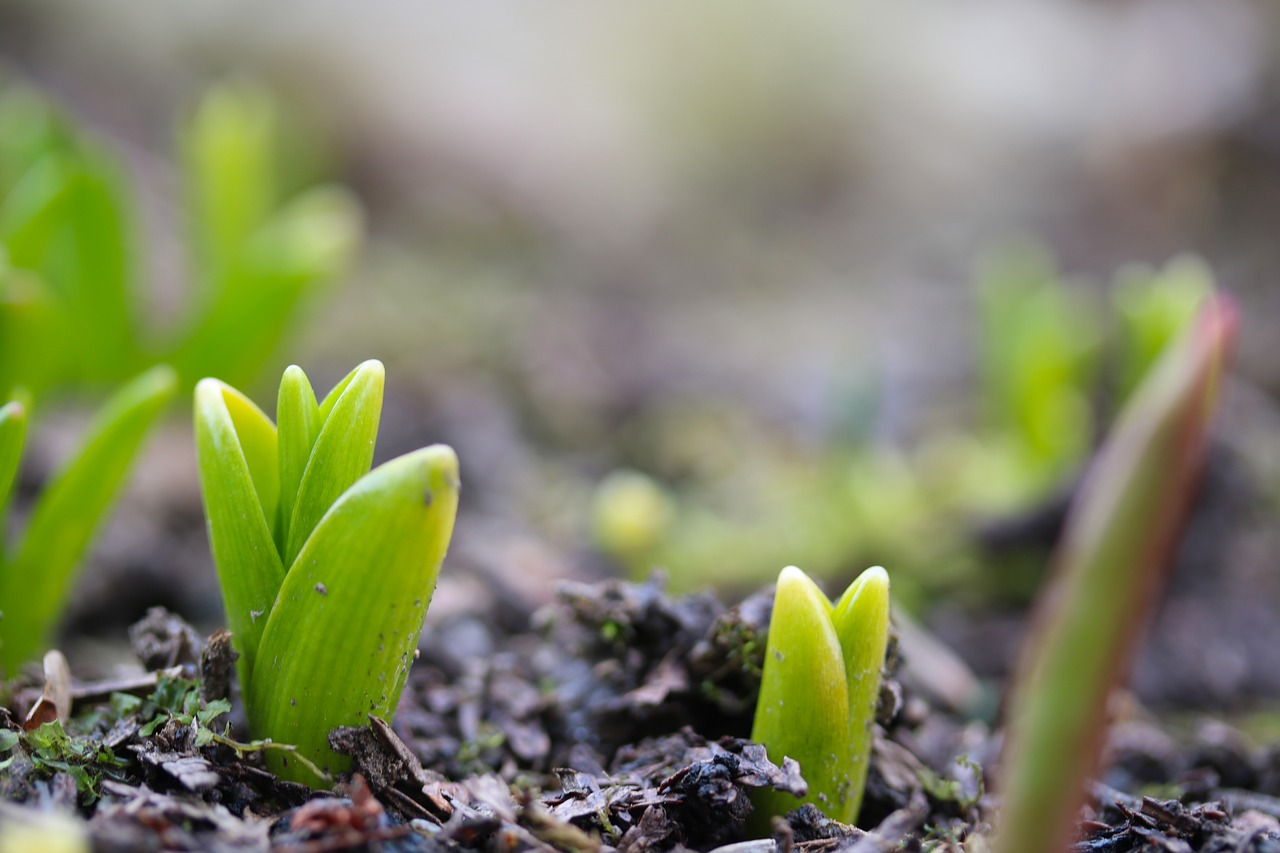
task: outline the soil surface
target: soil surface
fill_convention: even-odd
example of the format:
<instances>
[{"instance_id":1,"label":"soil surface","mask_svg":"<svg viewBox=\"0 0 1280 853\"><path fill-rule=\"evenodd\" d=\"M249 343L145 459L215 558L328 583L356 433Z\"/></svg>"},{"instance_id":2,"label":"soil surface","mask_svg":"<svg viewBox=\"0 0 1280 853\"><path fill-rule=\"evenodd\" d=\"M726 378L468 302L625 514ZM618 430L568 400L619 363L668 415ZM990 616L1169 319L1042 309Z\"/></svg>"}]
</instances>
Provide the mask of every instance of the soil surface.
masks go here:
<instances>
[{"instance_id":1,"label":"soil surface","mask_svg":"<svg viewBox=\"0 0 1280 853\"><path fill-rule=\"evenodd\" d=\"M774 763L748 739L772 590L727 609L711 595L670 598L658 579L645 583L561 583L554 601L513 630L495 595L487 612L455 612L429 626L395 719L333 732L334 748L353 757L353 772L328 793L281 781L262 768L262 745L243 741L226 633L203 640L182 619L157 608L131 630L133 650L147 671L131 680L81 681L29 673L0 719L0 821L42 833L85 834L94 850L364 850L605 851L732 850L736 853L806 850L982 850L996 799L990 788L999 742L985 723L960 717L912 685L953 661L926 661L930 647L913 639L890 648L866 795L858 827L840 825L808 806L774 822L772 838L752 840L745 827L752 790L768 786L798 794L805 786L795 762ZM1280 751L1259 749L1224 724L1210 722L1177 739L1130 702L1111 731L1108 775L1092 785L1079 851L1280 851Z\"/></svg>"}]
</instances>

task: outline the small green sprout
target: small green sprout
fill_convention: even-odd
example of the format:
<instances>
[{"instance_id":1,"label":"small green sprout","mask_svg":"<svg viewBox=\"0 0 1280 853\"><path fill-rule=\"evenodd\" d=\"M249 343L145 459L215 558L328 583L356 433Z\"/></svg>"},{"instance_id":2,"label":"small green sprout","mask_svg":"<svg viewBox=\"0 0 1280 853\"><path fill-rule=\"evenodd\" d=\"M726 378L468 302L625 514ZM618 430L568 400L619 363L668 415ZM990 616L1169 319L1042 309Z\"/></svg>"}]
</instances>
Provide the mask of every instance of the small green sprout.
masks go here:
<instances>
[{"instance_id":1,"label":"small green sprout","mask_svg":"<svg viewBox=\"0 0 1280 853\"><path fill-rule=\"evenodd\" d=\"M785 793L762 789L754 799L757 831L768 831L768 819L799 807L804 802L813 803L834 819L850 824L856 819L862 798L871 750L874 719L889 631L889 578L883 567L864 570L834 605L803 571L789 566L779 575L768 636L761 686L751 738L765 746L772 760L780 763L785 756L797 760L810 790L804 801Z\"/></svg>"},{"instance_id":2,"label":"small green sprout","mask_svg":"<svg viewBox=\"0 0 1280 853\"><path fill-rule=\"evenodd\" d=\"M370 471L382 402L384 374L382 363L370 360L357 367L319 403L302 369L290 366L280 382L276 426L244 395L216 379L201 380L195 391L195 427L201 483L212 550L218 572L228 625L240 656L237 665L252 735L297 745L299 753L329 773L341 772L350 762L330 749L327 733L335 727L364 725L368 715L391 716L404 686L434 586L452 532L459 492L458 461L449 447L437 444L399 457ZM268 762L284 777L315 784L323 781L286 756L268 755Z\"/></svg>"},{"instance_id":3,"label":"small green sprout","mask_svg":"<svg viewBox=\"0 0 1280 853\"><path fill-rule=\"evenodd\" d=\"M54 476L36 501L20 543L13 549L4 548L4 509L18 470L28 417L26 404L14 400L0 408L0 613L0 674L10 674L45 648L66 602L78 564L124 482L145 435L165 409L176 387L176 378L171 368L152 368L120 390L98 414L74 457Z\"/></svg>"},{"instance_id":4,"label":"small green sprout","mask_svg":"<svg viewBox=\"0 0 1280 853\"><path fill-rule=\"evenodd\" d=\"M1236 311L1228 300L1216 296L1207 301L1186 333L1166 352L1135 393L1089 471L1075 502L1057 553L1053 583L1041 599L1027 651L1015 677L1001 779L1005 803L995 848L1000 853L1069 850L1086 778L1096 770L1104 738L1108 695L1126 672L1182 526L1204 452L1205 435L1234 335Z\"/></svg>"},{"instance_id":5,"label":"small green sprout","mask_svg":"<svg viewBox=\"0 0 1280 853\"><path fill-rule=\"evenodd\" d=\"M982 389L988 423L1017 463L1012 470L1020 481L1013 490L1024 500L1045 496L1087 456L1093 435L1093 417L1089 397L1096 378L1101 340L1096 331L1098 322L1058 273L1052 258L1044 249L1032 245L1013 247L990 257L979 272L980 342Z\"/></svg>"},{"instance_id":6,"label":"small green sprout","mask_svg":"<svg viewBox=\"0 0 1280 853\"><path fill-rule=\"evenodd\" d=\"M1213 274L1204 261L1196 256L1183 256L1172 259L1159 271L1143 266L1133 266L1120 271L1112 293L1112 301L1120 324L1117 351L1118 385L1121 399L1127 399L1162 353L1191 324L1198 308L1213 293Z\"/></svg>"},{"instance_id":7,"label":"small green sprout","mask_svg":"<svg viewBox=\"0 0 1280 853\"><path fill-rule=\"evenodd\" d=\"M668 532L676 516L672 500L660 485L645 474L625 469L611 472L596 488L592 508L594 538L602 551L636 574L644 574L650 567L654 550Z\"/></svg>"}]
</instances>

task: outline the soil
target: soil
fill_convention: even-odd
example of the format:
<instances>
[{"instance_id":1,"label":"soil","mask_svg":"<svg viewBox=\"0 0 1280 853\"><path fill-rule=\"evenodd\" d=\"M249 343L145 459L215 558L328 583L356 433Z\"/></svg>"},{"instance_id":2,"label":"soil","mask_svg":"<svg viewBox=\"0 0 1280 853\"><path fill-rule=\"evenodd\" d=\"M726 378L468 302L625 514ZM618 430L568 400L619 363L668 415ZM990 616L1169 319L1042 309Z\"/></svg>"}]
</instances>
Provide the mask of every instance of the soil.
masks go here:
<instances>
[{"instance_id":1,"label":"soil","mask_svg":"<svg viewBox=\"0 0 1280 853\"><path fill-rule=\"evenodd\" d=\"M235 710L225 715L231 668L225 632L203 642L181 618L157 608L130 631L134 652L149 672L132 680L72 683L73 712L63 723L74 737L61 747L34 734L12 749L0 779L0 820L35 825L49 812L75 813L94 850L351 850L618 851L719 850L747 853L778 851L978 850L992 815L991 777L1000 739L983 723L957 717L911 687L924 662L891 647L860 827L837 825L809 806L774 822L772 839L751 840L745 828L752 789L768 786L799 793L805 785L793 761L776 767L748 735L771 599L767 589L728 609L709 594L673 598L658 577L644 584L566 582L520 631L504 627L496 612L456 612L430 626L395 719L332 733L334 748L353 757L353 771L330 792L313 791L270 775L250 745L201 733L244 728ZM1078 851L1280 851L1280 750L1260 750L1222 723L1207 724L1179 740L1130 705L1112 729L1108 774L1091 788ZM57 688L32 675L14 694L2 728L17 733L33 704Z\"/></svg>"}]
</instances>

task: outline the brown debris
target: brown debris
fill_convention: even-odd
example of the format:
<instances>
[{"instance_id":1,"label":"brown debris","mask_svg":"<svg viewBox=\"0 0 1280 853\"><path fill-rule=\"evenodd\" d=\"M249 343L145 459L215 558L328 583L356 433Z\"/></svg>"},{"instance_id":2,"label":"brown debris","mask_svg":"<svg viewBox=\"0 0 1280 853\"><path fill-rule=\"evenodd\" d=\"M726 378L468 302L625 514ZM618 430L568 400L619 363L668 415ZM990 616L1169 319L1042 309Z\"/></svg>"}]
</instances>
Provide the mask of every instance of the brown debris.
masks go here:
<instances>
[{"instance_id":1,"label":"brown debris","mask_svg":"<svg viewBox=\"0 0 1280 853\"><path fill-rule=\"evenodd\" d=\"M375 716L369 715L370 726L362 728L338 728L329 737L333 750L353 758L353 773L362 780L361 784L379 795L391 799L403 815L410 818L429 818L438 822L448 819L453 810L447 799L430 792L432 787L445 782L444 777L425 769L411 751L386 722Z\"/></svg>"},{"instance_id":2,"label":"brown debris","mask_svg":"<svg viewBox=\"0 0 1280 853\"><path fill-rule=\"evenodd\" d=\"M180 665L194 667L198 662L202 645L198 634L185 620L162 607L152 607L147 612L146 616L129 628L129 635L134 653L148 670L164 669Z\"/></svg>"},{"instance_id":3,"label":"brown debris","mask_svg":"<svg viewBox=\"0 0 1280 853\"><path fill-rule=\"evenodd\" d=\"M233 851L265 851L269 849L266 821L238 819L223 805L158 793L143 785L137 787L113 781L105 781L102 785L104 800L98 806L89 826L95 850L122 851L161 849L176 851L210 851L214 853L229 853Z\"/></svg>"},{"instance_id":4,"label":"brown debris","mask_svg":"<svg viewBox=\"0 0 1280 853\"><path fill-rule=\"evenodd\" d=\"M189 791L202 791L216 787L222 779L209 760L197 755L186 755L174 752L155 752L145 751L140 754L142 761L161 770Z\"/></svg>"},{"instance_id":5,"label":"brown debris","mask_svg":"<svg viewBox=\"0 0 1280 853\"><path fill-rule=\"evenodd\" d=\"M234 666L239 654L232 647L232 634L224 628L219 628L209 638L200 654L199 665L201 680L201 698L208 703L217 699L231 699L231 679L234 672Z\"/></svg>"}]
</instances>

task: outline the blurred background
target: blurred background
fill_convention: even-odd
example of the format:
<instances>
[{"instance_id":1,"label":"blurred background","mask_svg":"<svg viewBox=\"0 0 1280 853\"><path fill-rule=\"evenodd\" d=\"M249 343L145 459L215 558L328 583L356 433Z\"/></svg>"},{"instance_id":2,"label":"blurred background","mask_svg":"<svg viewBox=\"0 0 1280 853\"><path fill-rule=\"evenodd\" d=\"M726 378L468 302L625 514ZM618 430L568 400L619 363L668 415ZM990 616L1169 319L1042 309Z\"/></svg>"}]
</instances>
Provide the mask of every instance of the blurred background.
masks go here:
<instances>
[{"instance_id":1,"label":"blurred background","mask_svg":"<svg viewBox=\"0 0 1280 853\"><path fill-rule=\"evenodd\" d=\"M204 186L240 199L268 179L281 200L322 183L347 187L292 229L309 272L280 339L266 335L245 358L236 317L208 326L208 360L191 354L187 379L232 357L246 390L270 412L280 371L297 361L324 390L362 358L382 358L389 370L379 460L436 440L458 448L467 482L458 534L429 624L457 608L484 606L515 624L552 593L554 579L666 571L673 590L716 586L728 601L771 581L784 564L798 564L838 590L869 563L887 566L899 605L932 628L986 678L1005 672L1077 476L1119 405L1213 280L1242 303L1242 342L1205 483L1152 643L1134 675L1139 694L1152 703L1241 708L1280 694L1276 496L1280 481L1280 358L1275 357L1280 310L1280 8L1266 0L982 0L970 3L540 5L130 0L8 0L0 6L0 77L11 123L0 122L0 190L13 191L1 154L50 144L43 110L118 166L132 263L133 317L163 341L198 311L203 243L187 212ZM108 635L158 601L216 625L217 592L203 531L188 424L178 417L140 464L132 492L84 575L68 632ZM27 482L45 477L78 427L75 401L106 378L52 373ZM270 164L199 183L201 139L227 145L270 124Z\"/></svg>"}]
</instances>

